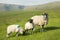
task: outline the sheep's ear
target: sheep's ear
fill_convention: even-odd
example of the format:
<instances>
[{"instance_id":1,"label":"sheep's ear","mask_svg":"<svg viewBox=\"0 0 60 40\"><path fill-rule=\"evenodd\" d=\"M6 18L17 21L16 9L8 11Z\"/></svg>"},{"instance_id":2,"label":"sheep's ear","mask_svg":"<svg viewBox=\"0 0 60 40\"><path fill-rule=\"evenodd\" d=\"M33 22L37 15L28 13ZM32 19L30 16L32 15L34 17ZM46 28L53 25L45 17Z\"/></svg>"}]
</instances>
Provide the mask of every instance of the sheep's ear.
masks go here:
<instances>
[{"instance_id":1,"label":"sheep's ear","mask_svg":"<svg viewBox=\"0 0 60 40\"><path fill-rule=\"evenodd\" d=\"M44 12L41 14L44 15Z\"/></svg>"},{"instance_id":2,"label":"sheep's ear","mask_svg":"<svg viewBox=\"0 0 60 40\"><path fill-rule=\"evenodd\" d=\"M31 19L27 20L31 23L33 23L33 19Z\"/></svg>"},{"instance_id":3,"label":"sheep's ear","mask_svg":"<svg viewBox=\"0 0 60 40\"><path fill-rule=\"evenodd\" d=\"M32 23L33 23L33 19L30 19L29 22Z\"/></svg>"},{"instance_id":4,"label":"sheep's ear","mask_svg":"<svg viewBox=\"0 0 60 40\"><path fill-rule=\"evenodd\" d=\"M41 14L43 15L47 15L47 13L45 12L43 13Z\"/></svg>"}]
</instances>

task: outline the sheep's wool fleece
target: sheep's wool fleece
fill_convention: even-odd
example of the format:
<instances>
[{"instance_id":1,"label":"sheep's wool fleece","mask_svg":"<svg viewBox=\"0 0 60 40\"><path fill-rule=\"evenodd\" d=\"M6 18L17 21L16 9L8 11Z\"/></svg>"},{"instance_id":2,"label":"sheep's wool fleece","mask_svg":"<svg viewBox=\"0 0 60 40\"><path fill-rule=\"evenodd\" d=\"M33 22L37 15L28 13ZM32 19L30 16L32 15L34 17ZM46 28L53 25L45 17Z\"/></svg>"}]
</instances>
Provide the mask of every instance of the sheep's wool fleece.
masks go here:
<instances>
[{"instance_id":1,"label":"sheep's wool fleece","mask_svg":"<svg viewBox=\"0 0 60 40\"><path fill-rule=\"evenodd\" d=\"M40 16L36 16L38 15L34 16L30 19L33 19L34 20L33 23L36 24L40 25L44 24L45 21L43 16L42 15Z\"/></svg>"},{"instance_id":2,"label":"sheep's wool fleece","mask_svg":"<svg viewBox=\"0 0 60 40\"><path fill-rule=\"evenodd\" d=\"M33 24L29 22L28 21L25 25L25 29L29 29L33 28Z\"/></svg>"},{"instance_id":3,"label":"sheep's wool fleece","mask_svg":"<svg viewBox=\"0 0 60 40\"><path fill-rule=\"evenodd\" d=\"M19 25L11 25L7 27L7 31L8 33L11 32L18 32L19 28Z\"/></svg>"}]
</instances>

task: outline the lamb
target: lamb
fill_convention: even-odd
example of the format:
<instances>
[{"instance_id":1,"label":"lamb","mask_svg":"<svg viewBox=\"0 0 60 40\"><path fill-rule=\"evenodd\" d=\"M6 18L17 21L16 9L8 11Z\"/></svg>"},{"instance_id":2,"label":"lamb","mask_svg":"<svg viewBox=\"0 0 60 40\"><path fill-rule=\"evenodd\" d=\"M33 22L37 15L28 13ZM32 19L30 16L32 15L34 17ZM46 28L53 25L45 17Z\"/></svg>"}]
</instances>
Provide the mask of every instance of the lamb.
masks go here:
<instances>
[{"instance_id":1,"label":"lamb","mask_svg":"<svg viewBox=\"0 0 60 40\"><path fill-rule=\"evenodd\" d=\"M18 32L19 32L24 35L25 33L23 28L21 27L19 26L21 25L9 25L7 28L7 33L6 37L10 37L9 36L11 32L16 32L16 36L18 36Z\"/></svg>"},{"instance_id":2,"label":"lamb","mask_svg":"<svg viewBox=\"0 0 60 40\"><path fill-rule=\"evenodd\" d=\"M32 32L32 31L34 28L33 24L33 20L29 20L31 21L26 22L25 27L25 31L31 30L31 34Z\"/></svg>"},{"instance_id":3,"label":"lamb","mask_svg":"<svg viewBox=\"0 0 60 40\"><path fill-rule=\"evenodd\" d=\"M35 25L39 25L41 27L41 31L40 29L41 33L44 29L44 26L48 24L48 14L45 13L39 16L38 15L31 17L30 21L31 20L33 20L33 24Z\"/></svg>"}]
</instances>

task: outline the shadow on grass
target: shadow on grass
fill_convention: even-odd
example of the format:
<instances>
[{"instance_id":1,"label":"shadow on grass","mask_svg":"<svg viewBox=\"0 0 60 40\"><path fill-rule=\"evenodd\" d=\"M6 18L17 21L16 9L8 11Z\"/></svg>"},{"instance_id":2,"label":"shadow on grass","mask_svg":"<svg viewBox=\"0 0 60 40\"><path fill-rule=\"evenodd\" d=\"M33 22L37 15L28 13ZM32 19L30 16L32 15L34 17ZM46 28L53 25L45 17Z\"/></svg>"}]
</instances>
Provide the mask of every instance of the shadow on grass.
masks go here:
<instances>
[{"instance_id":1,"label":"shadow on grass","mask_svg":"<svg viewBox=\"0 0 60 40\"><path fill-rule=\"evenodd\" d=\"M48 31L60 29L60 27L52 26L44 28L44 32L47 32ZM37 29L33 32L36 33L40 32L40 29Z\"/></svg>"},{"instance_id":2,"label":"shadow on grass","mask_svg":"<svg viewBox=\"0 0 60 40\"><path fill-rule=\"evenodd\" d=\"M60 27L53 26L49 26L48 28L47 26L43 32L47 32L48 31L60 29ZM32 35L37 33L41 33L40 30L40 28L36 29L33 33L34 34L31 34L27 32L24 36Z\"/></svg>"},{"instance_id":3,"label":"shadow on grass","mask_svg":"<svg viewBox=\"0 0 60 40\"><path fill-rule=\"evenodd\" d=\"M25 33L25 35L19 34L18 36L14 35L12 35L8 38L15 37L26 36L32 35L29 33Z\"/></svg>"},{"instance_id":4,"label":"shadow on grass","mask_svg":"<svg viewBox=\"0 0 60 40\"><path fill-rule=\"evenodd\" d=\"M60 27L52 26L48 27L45 28L46 31L55 30L60 29Z\"/></svg>"},{"instance_id":5,"label":"shadow on grass","mask_svg":"<svg viewBox=\"0 0 60 40\"><path fill-rule=\"evenodd\" d=\"M20 34L18 35L21 36L27 36L32 34L28 33L25 33L24 35Z\"/></svg>"},{"instance_id":6,"label":"shadow on grass","mask_svg":"<svg viewBox=\"0 0 60 40\"><path fill-rule=\"evenodd\" d=\"M19 34L18 38L20 36L27 36L32 35L37 33L41 33L40 30L40 28L39 28L37 29L32 33L34 34L31 34L27 32L27 33L24 34L26 35ZM48 31L60 29L60 27L52 26L48 27L46 27L45 30L47 30L43 32L46 32ZM16 35L11 36L13 35L9 36L12 37L16 37Z\"/></svg>"}]
</instances>

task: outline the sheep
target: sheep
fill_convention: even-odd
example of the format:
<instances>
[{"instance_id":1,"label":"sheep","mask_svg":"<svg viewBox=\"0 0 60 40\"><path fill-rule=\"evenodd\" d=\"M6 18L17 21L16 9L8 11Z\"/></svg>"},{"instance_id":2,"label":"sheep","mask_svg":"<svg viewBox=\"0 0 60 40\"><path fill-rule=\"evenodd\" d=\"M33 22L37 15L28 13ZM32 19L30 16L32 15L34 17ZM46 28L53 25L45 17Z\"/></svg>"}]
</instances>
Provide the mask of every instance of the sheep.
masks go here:
<instances>
[{"instance_id":1,"label":"sheep","mask_svg":"<svg viewBox=\"0 0 60 40\"><path fill-rule=\"evenodd\" d=\"M6 37L10 37L9 36L11 32L16 32L16 36L18 36L18 32L19 32L24 35L25 33L23 28L21 27L19 26L21 25L9 25L7 28L7 33Z\"/></svg>"},{"instance_id":2,"label":"sheep","mask_svg":"<svg viewBox=\"0 0 60 40\"><path fill-rule=\"evenodd\" d=\"M40 29L41 33L44 29L44 26L48 24L48 14L45 13L39 16L37 15L30 18L30 20L33 20L33 24L35 25L39 25L41 27L41 31Z\"/></svg>"},{"instance_id":3,"label":"sheep","mask_svg":"<svg viewBox=\"0 0 60 40\"><path fill-rule=\"evenodd\" d=\"M26 22L25 27L25 31L31 30L31 35L32 33L33 28L34 30L33 21L34 20L29 20L31 21Z\"/></svg>"}]
</instances>

